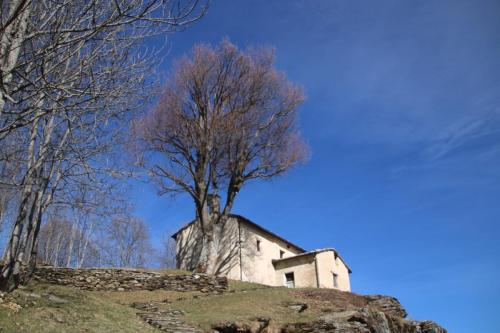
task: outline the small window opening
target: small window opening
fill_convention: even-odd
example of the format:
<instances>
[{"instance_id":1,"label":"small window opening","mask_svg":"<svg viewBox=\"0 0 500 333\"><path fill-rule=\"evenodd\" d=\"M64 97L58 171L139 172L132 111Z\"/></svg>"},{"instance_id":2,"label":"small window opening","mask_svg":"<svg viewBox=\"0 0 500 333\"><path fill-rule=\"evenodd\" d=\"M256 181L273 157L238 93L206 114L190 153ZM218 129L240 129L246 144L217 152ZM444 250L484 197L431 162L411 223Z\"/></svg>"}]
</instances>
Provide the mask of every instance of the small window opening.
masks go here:
<instances>
[{"instance_id":1,"label":"small window opening","mask_svg":"<svg viewBox=\"0 0 500 333\"><path fill-rule=\"evenodd\" d=\"M285 273L285 286L288 288L295 288L294 272L290 272L289 273Z\"/></svg>"},{"instance_id":2,"label":"small window opening","mask_svg":"<svg viewBox=\"0 0 500 333\"><path fill-rule=\"evenodd\" d=\"M280 259L284 257L285 252L281 250L280 251Z\"/></svg>"},{"instance_id":3,"label":"small window opening","mask_svg":"<svg viewBox=\"0 0 500 333\"><path fill-rule=\"evenodd\" d=\"M333 284L334 288L337 288L338 286L338 275L334 273L332 273L333 275Z\"/></svg>"},{"instance_id":4,"label":"small window opening","mask_svg":"<svg viewBox=\"0 0 500 333\"><path fill-rule=\"evenodd\" d=\"M257 251L260 252L261 248L260 246L261 242L259 239L257 239L256 244Z\"/></svg>"}]
</instances>

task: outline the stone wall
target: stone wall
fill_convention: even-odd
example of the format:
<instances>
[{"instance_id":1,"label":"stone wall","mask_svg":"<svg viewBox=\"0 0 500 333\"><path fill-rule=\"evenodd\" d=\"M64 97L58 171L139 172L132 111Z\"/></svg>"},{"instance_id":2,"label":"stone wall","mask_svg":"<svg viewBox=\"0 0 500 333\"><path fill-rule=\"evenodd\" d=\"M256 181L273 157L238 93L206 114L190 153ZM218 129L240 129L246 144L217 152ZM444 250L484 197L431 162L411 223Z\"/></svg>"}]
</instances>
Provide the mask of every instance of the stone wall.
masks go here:
<instances>
[{"instance_id":1,"label":"stone wall","mask_svg":"<svg viewBox=\"0 0 500 333\"><path fill-rule=\"evenodd\" d=\"M182 275L166 274L157 272L123 269L78 269L46 267L38 267L33 277L35 281L74 287L84 290L103 291L155 290L160 289L174 291L198 291L206 293L222 293L228 289L228 282L226 277L215 277L203 274L192 274Z\"/></svg>"}]
</instances>

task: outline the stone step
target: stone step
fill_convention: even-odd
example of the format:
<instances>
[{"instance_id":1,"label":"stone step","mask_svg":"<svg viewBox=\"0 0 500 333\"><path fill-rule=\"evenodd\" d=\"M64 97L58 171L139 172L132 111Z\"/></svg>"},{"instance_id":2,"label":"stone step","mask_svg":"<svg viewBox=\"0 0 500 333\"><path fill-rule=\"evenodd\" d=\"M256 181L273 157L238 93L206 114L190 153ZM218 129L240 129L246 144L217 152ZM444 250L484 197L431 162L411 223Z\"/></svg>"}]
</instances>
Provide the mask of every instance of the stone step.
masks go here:
<instances>
[{"instance_id":1,"label":"stone step","mask_svg":"<svg viewBox=\"0 0 500 333\"><path fill-rule=\"evenodd\" d=\"M190 326L181 320L182 316L184 316L184 312L179 310L170 310L158 311L157 305L162 303L151 301L153 302L139 303L135 303L131 306L142 311L136 313L140 318L149 324L167 333L203 333L203 330Z\"/></svg>"}]
</instances>

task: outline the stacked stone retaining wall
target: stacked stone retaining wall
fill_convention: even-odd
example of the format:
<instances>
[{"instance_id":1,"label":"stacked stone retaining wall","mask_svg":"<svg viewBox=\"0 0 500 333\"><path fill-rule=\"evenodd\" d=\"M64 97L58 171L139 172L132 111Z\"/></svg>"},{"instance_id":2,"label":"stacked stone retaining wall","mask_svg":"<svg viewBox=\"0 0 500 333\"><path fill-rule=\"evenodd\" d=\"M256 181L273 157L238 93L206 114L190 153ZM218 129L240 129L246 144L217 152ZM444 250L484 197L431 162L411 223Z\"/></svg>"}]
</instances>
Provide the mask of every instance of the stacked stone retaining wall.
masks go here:
<instances>
[{"instance_id":1,"label":"stacked stone retaining wall","mask_svg":"<svg viewBox=\"0 0 500 333\"><path fill-rule=\"evenodd\" d=\"M198 291L206 293L221 293L228 290L228 282L226 277L216 277L203 274L168 274L157 272L123 269L78 269L46 267L38 267L34 274L33 279L40 282L76 287L82 290L99 291L120 291L143 290L156 290L160 289L172 291Z\"/></svg>"}]
</instances>

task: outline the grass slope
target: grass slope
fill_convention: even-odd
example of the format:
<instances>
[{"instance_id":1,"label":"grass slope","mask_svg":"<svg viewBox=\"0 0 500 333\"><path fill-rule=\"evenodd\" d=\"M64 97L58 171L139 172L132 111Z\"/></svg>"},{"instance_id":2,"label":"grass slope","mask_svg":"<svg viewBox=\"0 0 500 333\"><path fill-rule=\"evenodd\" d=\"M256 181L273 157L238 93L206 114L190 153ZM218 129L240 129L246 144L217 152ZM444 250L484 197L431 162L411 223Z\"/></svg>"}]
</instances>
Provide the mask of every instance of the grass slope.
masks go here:
<instances>
[{"instance_id":1,"label":"grass slope","mask_svg":"<svg viewBox=\"0 0 500 333\"><path fill-rule=\"evenodd\" d=\"M192 325L208 330L215 324L232 321L249 324L257 318L272 318L271 323L276 325L293 322L305 322L315 320L323 314L340 309L347 309L358 306L364 306L366 302L364 298L355 294L331 290L305 289L290 289L279 287L270 287L246 282L230 281L230 291L222 295L208 295L197 292L176 292L159 290L151 291L112 292L82 291L69 287L32 283L10 295L8 300L23 307L16 311L7 301L0 305L0 333L61 333L65 332L88 333L105 333L112 332L137 333L160 332L141 320L130 305L135 302L160 301L160 309L173 309L185 311L184 321ZM289 307L290 303L308 303L308 309L301 313Z\"/></svg>"},{"instance_id":2,"label":"grass slope","mask_svg":"<svg viewBox=\"0 0 500 333\"><path fill-rule=\"evenodd\" d=\"M142 321L135 314L135 310L130 307L118 304L113 300L103 296L81 291L71 288L51 285L35 284L30 284L27 288L15 291L12 296L12 301L22 307L17 311L8 308L8 303L0 305L0 333L47 333L82 332L104 333L115 332L132 333L141 332L145 333L158 331Z\"/></svg>"},{"instance_id":3,"label":"grass slope","mask_svg":"<svg viewBox=\"0 0 500 333\"><path fill-rule=\"evenodd\" d=\"M308 322L316 320L322 315L335 311L353 309L367 304L366 299L356 294L330 289L303 288L291 289L283 287L269 287L250 283L235 281L230 281L230 288L231 292L217 296L181 300L170 304L171 308L184 311L187 315L182 319L193 325L208 330L215 324L226 322L237 322L249 325L258 318L264 318L271 319L271 327L287 323L302 322ZM291 308L290 304L306 303L308 307L306 311L300 313L295 309Z\"/></svg>"}]
</instances>

